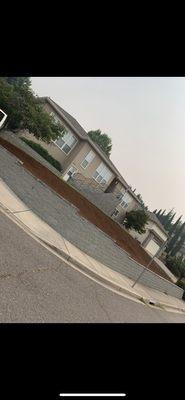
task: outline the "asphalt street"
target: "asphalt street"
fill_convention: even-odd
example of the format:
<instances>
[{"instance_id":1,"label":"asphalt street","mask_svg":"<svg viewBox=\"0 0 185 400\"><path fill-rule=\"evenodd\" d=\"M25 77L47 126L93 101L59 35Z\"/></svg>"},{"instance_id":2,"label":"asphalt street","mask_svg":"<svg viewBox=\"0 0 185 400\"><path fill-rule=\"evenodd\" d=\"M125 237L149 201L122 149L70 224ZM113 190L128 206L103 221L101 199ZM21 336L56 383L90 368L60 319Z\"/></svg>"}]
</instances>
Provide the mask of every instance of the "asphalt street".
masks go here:
<instances>
[{"instance_id":1,"label":"asphalt street","mask_svg":"<svg viewBox=\"0 0 185 400\"><path fill-rule=\"evenodd\" d=\"M140 323L153 322L161 323L172 322L181 323L185 322L185 316L181 314L170 313L143 305L127 299L116 294L96 283L71 267L67 266L58 258L32 238L0 211L0 322L6 323L29 322L60 322L87 322L91 323L96 322L102 323L109 322L142 322Z\"/></svg>"}]
</instances>

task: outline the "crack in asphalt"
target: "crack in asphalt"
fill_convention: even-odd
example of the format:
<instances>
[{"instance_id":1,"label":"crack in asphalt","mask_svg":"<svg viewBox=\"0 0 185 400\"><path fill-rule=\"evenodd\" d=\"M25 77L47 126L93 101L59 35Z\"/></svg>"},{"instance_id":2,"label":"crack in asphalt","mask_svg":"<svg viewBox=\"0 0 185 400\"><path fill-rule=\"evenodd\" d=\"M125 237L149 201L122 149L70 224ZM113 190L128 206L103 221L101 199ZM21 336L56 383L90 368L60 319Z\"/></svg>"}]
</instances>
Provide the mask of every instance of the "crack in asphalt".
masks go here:
<instances>
[{"instance_id":1,"label":"crack in asphalt","mask_svg":"<svg viewBox=\"0 0 185 400\"><path fill-rule=\"evenodd\" d=\"M26 270L19 272L16 274L8 273L10 274L4 274L0 275L0 280L7 279L12 277L13 278L20 278L21 276L26 274L27 273L32 273L43 272L47 270L50 270L54 267L40 267L36 268L35 270L35 268L31 270Z\"/></svg>"},{"instance_id":2,"label":"crack in asphalt","mask_svg":"<svg viewBox=\"0 0 185 400\"><path fill-rule=\"evenodd\" d=\"M94 286L95 295L96 295L95 297L98 304L103 311L106 315L109 321L109 322L113 322L109 315L109 314L105 307L101 302L99 296L97 292L97 290Z\"/></svg>"}]
</instances>

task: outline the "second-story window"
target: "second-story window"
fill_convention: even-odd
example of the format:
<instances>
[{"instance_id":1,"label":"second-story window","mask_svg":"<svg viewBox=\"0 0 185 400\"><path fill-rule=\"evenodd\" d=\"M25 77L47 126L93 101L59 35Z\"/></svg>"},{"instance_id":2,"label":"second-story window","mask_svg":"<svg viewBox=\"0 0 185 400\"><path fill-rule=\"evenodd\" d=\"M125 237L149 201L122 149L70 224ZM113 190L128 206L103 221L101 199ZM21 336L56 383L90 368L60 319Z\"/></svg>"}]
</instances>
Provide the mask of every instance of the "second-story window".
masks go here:
<instances>
[{"instance_id":1,"label":"second-story window","mask_svg":"<svg viewBox=\"0 0 185 400\"><path fill-rule=\"evenodd\" d=\"M50 116L52 116L53 117L55 122L57 123L60 122L60 121L56 114L52 112L50 112Z\"/></svg>"},{"instance_id":2,"label":"second-story window","mask_svg":"<svg viewBox=\"0 0 185 400\"><path fill-rule=\"evenodd\" d=\"M84 169L88 167L87 166L91 163L95 156L95 153L92 151L90 151L86 156L84 160L82 161L81 165Z\"/></svg>"},{"instance_id":3,"label":"second-story window","mask_svg":"<svg viewBox=\"0 0 185 400\"><path fill-rule=\"evenodd\" d=\"M63 136L58 138L55 142L56 145L66 154L67 154L73 149L77 142L77 140L73 134L69 132L66 132Z\"/></svg>"},{"instance_id":4,"label":"second-story window","mask_svg":"<svg viewBox=\"0 0 185 400\"><path fill-rule=\"evenodd\" d=\"M112 175L112 174L108 168L102 163L101 163L92 176L94 180L95 180L103 186L109 181Z\"/></svg>"},{"instance_id":5,"label":"second-story window","mask_svg":"<svg viewBox=\"0 0 185 400\"><path fill-rule=\"evenodd\" d=\"M123 193L120 199L120 203L119 203L123 208L127 208L129 204L132 200L131 196L126 192L124 193Z\"/></svg>"}]
</instances>

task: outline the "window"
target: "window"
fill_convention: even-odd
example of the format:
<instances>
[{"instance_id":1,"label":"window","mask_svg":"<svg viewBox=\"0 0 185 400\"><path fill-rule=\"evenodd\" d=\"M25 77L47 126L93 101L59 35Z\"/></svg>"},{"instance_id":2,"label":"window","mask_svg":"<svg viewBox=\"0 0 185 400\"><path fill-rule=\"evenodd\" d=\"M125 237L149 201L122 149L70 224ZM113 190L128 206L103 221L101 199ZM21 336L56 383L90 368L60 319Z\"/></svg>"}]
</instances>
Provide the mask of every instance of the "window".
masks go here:
<instances>
[{"instance_id":1,"label":"window","mask_svg":"<svg viewBox=\"0 0 185 400\"><path fill-rule=\"evenodd\" d=\"M77 172L77 168L73 166L71 166L67 173L69 176L69 177L73 177L76 173Z\"/></svg>"},{"instance_id":2,"label":"window","mask_svg":"<svg viewBox=\"0 0 185 400\"><path fill-rule=\"evenodd\" d=\"M95 153L92 151L90 151L86 156L84 160L82 161L81 165L84 169L87 168L87 167L91 162L94 158L95 157Z\"/></svg>"},{"instance_id":3,"label":"window","mask_svg":"<svg viewBox=\"0 0 185 400\"><path fill-rule=\"evenodd\" d=\"M67 181L77 173L78 171L76 167L72 165L66 173L64 174L63 179L65 181Z\"/></svg>"},{"instance_id":4,"label":"window","mask_svg":"<svg viewBox=\"0 0 185 400\"><path fill-rule=\"evenodd\" d=\"M128 203L126 201L122 200L120 204L123 208L127 208L128 207Z\"/></svg>"},{"instance_id":5,"label":"window","mask_svg":"<svg viewBox=\"0 0 185 400\"><path fill-rule=\"evenodd\" d=\"M119 212L116 208L112 214L112 217L118 216Z\"/></svg>"},{"instance_id":6,"label":"window","mask_svg":"<svg viewBox=\"0 0 185 400\"><path fill-rule=\"evenodd\" d=\"M55 113L51 112L50 111L50 116L53 117L56 123L58 122L62 122L60 120Z\"/></svg>"},{"instance_id":7,"label":"window","mask_svg":"<svg viewBox=\"0 0 185 400\"><path fill-rule=\"evenodd\" d=\"M56 145L66 154L68 154L70 152L77 142L77 140L73 134L69 132L66 132L63 136L58 138L55 142Z\"/></svg>"},{"instance_id":8,"label":"window","mask_svg":"<svg viewBox=\"0 0 185 400\"><path fill-rule=\"evenodd\" d=\"M55 114L52 112L51 111L50 116L52 116L53 117L56 123L60 122L59 118L55 115L57 114Z\"/></svg>"},{"instance_id":9,"label":"window","mask_svg":"<svg viewBox=\"0 0 185 400\"><path fill-rule=\"evenodd\" d=\"M130 202L131 202L131 198L129 194L126 192L124 193L123 193L120 199L120 204L123 208L127 208Z\"/></svg>"},{"instance_id":10,"label":"window","mask_svg":"<svg viewBox=\"0 0 185 400\"><path fill-rule=\"evenodd\" d=\"M102 163L101 163L92 176L94 180L95 180L103 186L108 182L112 175L112 174L106 166Z\"/></svg>"}]
</instances>

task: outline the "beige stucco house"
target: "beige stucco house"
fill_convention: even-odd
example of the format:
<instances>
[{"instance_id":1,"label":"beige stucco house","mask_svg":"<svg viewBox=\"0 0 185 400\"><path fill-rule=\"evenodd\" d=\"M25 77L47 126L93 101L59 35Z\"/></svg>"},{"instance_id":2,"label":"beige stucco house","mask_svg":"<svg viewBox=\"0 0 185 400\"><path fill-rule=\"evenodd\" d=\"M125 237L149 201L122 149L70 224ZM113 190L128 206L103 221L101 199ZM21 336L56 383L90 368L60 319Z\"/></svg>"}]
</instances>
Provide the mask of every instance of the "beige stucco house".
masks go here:
<instances>
[{"instance_id":1,"label":"beige stucco house","mask_svg":"<svg viewBox=\"0 0 185 400\"><path fill-rule=\"evenodd\" d=\"M136 239L140 242L147 252L151 255L155 255L164 242L168 239L168 234L156 216L151 212L147 211L148 216L149 218L148 222L145 227L146 232L142 234L140 234L133 230L129 230L129 233Z\"/></svg>"},{"instance_id":2,"label":"beige stucco house","mask_svg":"<svg viewBox=\"0 0 185 400\"><path fill-rule=\"evenodd\" d=\"M66 133L60 138L54 142L53 141L49 144L42 142L42 146L46 148L51 155L60 162L62 169L61 174L61 178L68 181L71 176L81 177L86 180L88 185L93 186L100 189L104 192L111 192L115 194L115 196L119 196L120 202L115 211L114 217L118 219L126 209L126 211L139 207L140 201L120 174L112 162L104 153L97 144L93 142L82 127L75 118L74 118L57 104L50 97L43 97L38 99L43 105L44 109L65 127ZM41 141L38 140L32 135L25 133L21 135L30 138L34 141L40 143Z\"/></svg>"}]
</instances>

